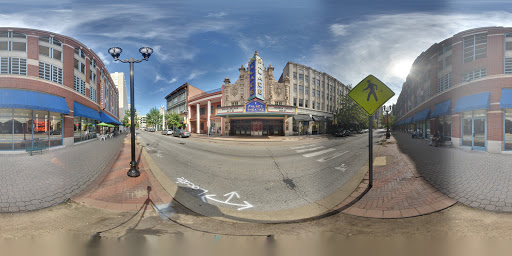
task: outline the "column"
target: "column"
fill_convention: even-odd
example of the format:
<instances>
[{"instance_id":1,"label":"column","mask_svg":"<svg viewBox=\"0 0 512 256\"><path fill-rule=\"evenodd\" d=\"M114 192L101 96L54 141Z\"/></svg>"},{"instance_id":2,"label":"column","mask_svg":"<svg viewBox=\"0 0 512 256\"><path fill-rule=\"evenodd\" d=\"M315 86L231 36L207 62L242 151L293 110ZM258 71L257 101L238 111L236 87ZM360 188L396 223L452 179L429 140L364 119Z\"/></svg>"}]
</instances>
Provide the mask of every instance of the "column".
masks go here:
<instances>
[{"instance_id":1,"label":"column","mask_svg":"<svg viewBox=\"0 0 512 256\"><path fill-rule=\"evenodd\" d=\"M208 108L207 106L207 134L209 134L211 130L210 124L211 110L211 100L209 100L207 104Z\"/></svg>"},{"instance_id":2,"label":"column","mask_svg":"<svg viewBox=\"0 0 512 256\"><path fill-rule=\"evenodd\" d=\"M191 116L191 107L190 105L186 106L188 107L187 118L187 128L188 132L191 132L191 122L190 124Z\"/></svg>"},{"instance_id":3,"label":"column","mask_svg":"<svg viewBox=\"0 0 512 256\"><path fill-rule=\"evenodd\" d=\"M197 104L196 107L196 131L199 135L200 133L200 104Z\"/></svg>"}]
</instances>

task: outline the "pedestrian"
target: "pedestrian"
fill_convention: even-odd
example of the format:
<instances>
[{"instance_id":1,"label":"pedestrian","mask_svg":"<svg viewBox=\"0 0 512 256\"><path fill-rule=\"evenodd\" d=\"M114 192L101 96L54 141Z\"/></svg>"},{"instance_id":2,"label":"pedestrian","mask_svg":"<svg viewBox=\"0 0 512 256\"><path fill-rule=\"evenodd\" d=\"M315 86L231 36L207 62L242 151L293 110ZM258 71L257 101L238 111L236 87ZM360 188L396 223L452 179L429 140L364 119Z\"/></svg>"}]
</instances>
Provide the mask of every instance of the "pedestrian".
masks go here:
<instances>
[{"instance_id":1,"label":"pedestrian","mask_svg":"<svg viewBox=\"0 0 512 256\"><path fill-rule=\"evenodd\" d=\"M413 140L415 138L417 138L417 130L414 130L413 134L412 132L412 136Z\"/></svg>"},{"instance_id":2,"label":"pedestrian","mask_svg":"<svg viewBox=\"0 0 512 256\"><path fill-rule=\"evenodd\" d=\"M435 147L438 147L439 142L440 138L440 132L438 129L434 135L431 140L429 146L432 146L432 143L435 142Z\"/></svg>"}]
</instances>

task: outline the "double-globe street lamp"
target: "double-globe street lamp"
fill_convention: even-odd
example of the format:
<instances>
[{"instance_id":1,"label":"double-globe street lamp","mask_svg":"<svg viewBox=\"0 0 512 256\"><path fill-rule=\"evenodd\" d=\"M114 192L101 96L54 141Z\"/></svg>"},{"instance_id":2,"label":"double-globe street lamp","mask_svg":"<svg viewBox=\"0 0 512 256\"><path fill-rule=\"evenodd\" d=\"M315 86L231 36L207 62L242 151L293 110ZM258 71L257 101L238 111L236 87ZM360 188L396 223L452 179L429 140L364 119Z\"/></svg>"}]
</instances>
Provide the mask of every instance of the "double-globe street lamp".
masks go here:
<instances>
[{"instance_id":1,"label":"double-globe street lamp","mask_svg":"<svg viewBox=\"0 0 512 256\"><path fill-rule=\"evenodd\" d=\"M153 49L149 47L143 47L138 50L142 55L144 59L138 60L131 57L128 59L123 60L119 59L122 49L118 47L111 47L108 51L115 61L119 61L123 63L130 63L130 93L131 99L130 101L131 105L130 109L131 113L131 125L130 129L131 135L131 157L130 168L127 174L130 177L137 177L140 175L140 171L138 169L137 163L135 160L135 122L134 118L135 114L134 107L135 106L134 101L134 63L138 63L143 61L147 61L153 52Z\"/></svg>"},{"instance_id":2,"label":"double-globe street lamp","mask_svg":"<svg viewBox=\"0 0 512 256\"><path fill-rule=\"evenodd\" d=\"M384 110L386 113L386 124L387 128L386 133L386 138L388 139L390 138L389 123L390 120L389 115L389 111L391 111L391 106L388 106L386 109L386 106L383 106Z\"/></svg>"}]
</instances>

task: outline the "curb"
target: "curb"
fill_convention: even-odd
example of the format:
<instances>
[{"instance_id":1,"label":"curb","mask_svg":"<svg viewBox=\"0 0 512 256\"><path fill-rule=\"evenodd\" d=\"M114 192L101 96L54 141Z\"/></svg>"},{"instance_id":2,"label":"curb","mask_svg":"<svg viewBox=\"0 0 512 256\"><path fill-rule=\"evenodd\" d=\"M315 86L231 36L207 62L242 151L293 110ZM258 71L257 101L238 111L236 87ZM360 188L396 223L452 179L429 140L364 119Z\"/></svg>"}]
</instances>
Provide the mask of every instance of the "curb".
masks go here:
<instances>
[{"instance_id":1,"label":"curb","mask_svg":"<svg viewBox=\"0 0 512 256\"><path fill-rule=\"evenodd\" d=\"M143 153L145 159L149 166L149 170L170 196L185 207L194 212L207 217L219 220L233 222L262 223L284 223L308 221L332 215L340 212L339 208L344 202L360 185L368 171L368 163L358 170L344 186L337 191L322 199L304 206L286 210L266 212L243 212L231 209L216 206L206 203L182 190L162 172L146 151L144 148ZM380 144L375 146L380 148Z\"/></svg>"}]
</instances>

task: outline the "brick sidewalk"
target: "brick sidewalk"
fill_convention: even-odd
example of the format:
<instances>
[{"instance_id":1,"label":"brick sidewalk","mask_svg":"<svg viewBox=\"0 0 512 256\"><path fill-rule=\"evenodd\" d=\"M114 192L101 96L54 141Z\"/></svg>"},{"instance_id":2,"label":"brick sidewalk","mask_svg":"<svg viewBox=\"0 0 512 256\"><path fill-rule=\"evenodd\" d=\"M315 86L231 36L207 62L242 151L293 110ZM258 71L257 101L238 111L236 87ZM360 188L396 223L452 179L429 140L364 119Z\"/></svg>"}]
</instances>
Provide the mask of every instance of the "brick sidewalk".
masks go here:
<instances>
[{"instance_id":1,"label":"brick sidewalk","mask_svg":"<svg viewBox=\"0 0 512 256\"><path fill-rule=\"evenodd\" d=\"M374 179L373 186L364 197L363 197L356 203L342 211L342 212L352 215L375 218L400 218L417 216L432 213L446 208L456 203L456 201L448 197L433 187L419 175L411 161L407 156L400 151L393 136L386 143L382 145L376 155L374 163ZM345 207L364 192L368 185L368 173L364 180L356 191L339 206L339 209Z\"/></svg>"},{"instance_id":2,"label":"brick sidewalk","mask_svg":"<svg viewBox=\"0 0 512 256\"><path fill-rule=\"evenodd\" d=\"M136 211L142 208L149 197L155 205L171 202L173 199L163 188L148 170L148 165L142 154L139 165L139 169L141 173L140 177L134 178L128 177L126 173L129 169L129 164L131 160L130 136L127 136L124 141L119 155L112 166L111 170L107 169L84 191L71 199L77 202L91 207L117 211ZM136 160L138 159L141 147L136 145Z\"/></svg>"}]
</instances>

